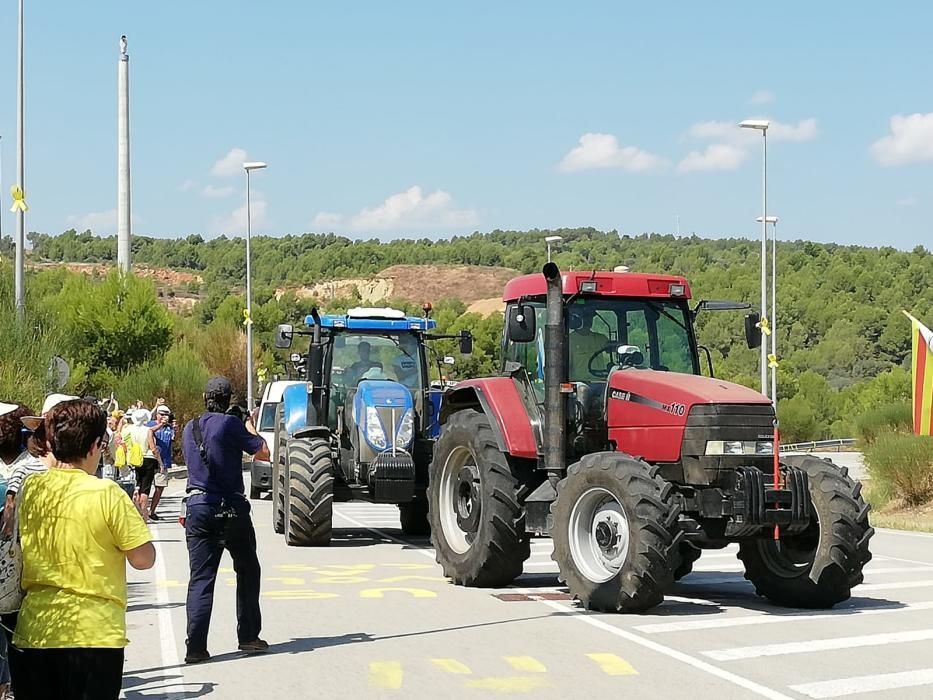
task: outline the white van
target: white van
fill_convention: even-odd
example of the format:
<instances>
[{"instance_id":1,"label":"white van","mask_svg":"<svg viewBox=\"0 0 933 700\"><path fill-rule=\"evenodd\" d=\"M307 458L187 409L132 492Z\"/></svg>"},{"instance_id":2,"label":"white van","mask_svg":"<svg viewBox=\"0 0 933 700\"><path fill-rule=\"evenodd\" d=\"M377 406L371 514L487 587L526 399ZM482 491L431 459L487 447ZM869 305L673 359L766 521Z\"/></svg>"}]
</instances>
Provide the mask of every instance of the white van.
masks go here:
<instances>
[{"instance_id":1,"label":"white van","mask_svg":"<svg viewBox=\"0 0 933 700\"><path fill-rule=\"evenodd\" d=\"M277 460L275 438L275 426L276 410L282 399L285 388L289 386L307 383L299 381L272 381L265 386L257 415L257 430L264 439L270 450L271 462L253 459L250 468L251 477L250 494L250 499L260 499L262 492L272 490L272 473L271 464Z\"/></svg>"}]
</instances>

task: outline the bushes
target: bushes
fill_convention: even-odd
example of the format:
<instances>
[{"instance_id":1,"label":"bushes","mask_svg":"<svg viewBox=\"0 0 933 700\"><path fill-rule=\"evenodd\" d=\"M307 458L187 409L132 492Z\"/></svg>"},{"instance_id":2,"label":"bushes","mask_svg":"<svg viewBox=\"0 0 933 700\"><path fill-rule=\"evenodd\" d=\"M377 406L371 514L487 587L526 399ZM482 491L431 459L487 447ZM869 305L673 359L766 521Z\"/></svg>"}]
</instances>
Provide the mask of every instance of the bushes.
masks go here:
<instances>
[{"instance_id":1,"label":"bushes","mask_svg":"<svg viewBox=\"0 0 933 700\"><path fill-rule=\"evenodd\" d=\"M151 362L129 371L117 380L114 393L120 400L121 406L127 406L138 399L148 403L158 397L163 397L176 416L180 425L203 411L203 389L210 373L193 350L184 346L176 346L167 352L162 359Z\"/></svg>"},{"instance_id":2,"label":"bushes","mask_svg":"<svg viewBox=\"0 0 933 700\"><path fill-rule=\"evenodd\" d=\"M869 411L860 416L855 423L856 436L866 445L871 445L883 432L893 432L908 433L912 432L912 405L908 402L898 402L883 405Z\"/></svg>"},{"instance_id":3,"label":"bushes","mask_svg":"<svg viewBox=\"0 0 933 700\"><path fill-rule=\"evenodd\" d=\"M866 449L864 454L873 482L878 481L881 490L889 493L893 492L908 506L919 505L933 498L933 437L898 433L887 431L876 435L874 441Z\"/></svg>"}]
</instances>

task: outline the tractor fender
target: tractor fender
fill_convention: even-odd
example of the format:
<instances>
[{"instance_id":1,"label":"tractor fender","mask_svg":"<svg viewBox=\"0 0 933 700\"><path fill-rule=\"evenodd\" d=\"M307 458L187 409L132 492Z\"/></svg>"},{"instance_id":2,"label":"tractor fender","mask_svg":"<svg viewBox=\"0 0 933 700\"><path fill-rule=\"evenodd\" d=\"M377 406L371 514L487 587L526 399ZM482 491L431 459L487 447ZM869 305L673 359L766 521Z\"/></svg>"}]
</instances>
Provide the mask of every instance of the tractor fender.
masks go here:
<instances>
[{"instance_id":1,"label":"tractor fender","mask_svg":"<svg viewBox=\"0 0 933 700\"><path fill-rule=\"evenodd\" d=\"M306 383L301 383L286 387L283 392L282 407L286 433L294 437L300 429L315 425L316 421L310 416L313 412L309 396L310 384Z\"/></svg>"},{"instance_id":2,"label":"tractor fender","mask_svg":"<svg viewBox=\"0 0 933 700\"><path fill-rule=\"evenodd\" d=\"M524 404L512 378L508 377L493 377L488 378L468 380L458 383L456 387L446 392L443 396L440 414L440 423L442 427L452 414L460 410L473 409L480 410L488 416L499 448L504 453L521 458L538 459L538 448L531 422Z\"/></svg>"}]
</instances>

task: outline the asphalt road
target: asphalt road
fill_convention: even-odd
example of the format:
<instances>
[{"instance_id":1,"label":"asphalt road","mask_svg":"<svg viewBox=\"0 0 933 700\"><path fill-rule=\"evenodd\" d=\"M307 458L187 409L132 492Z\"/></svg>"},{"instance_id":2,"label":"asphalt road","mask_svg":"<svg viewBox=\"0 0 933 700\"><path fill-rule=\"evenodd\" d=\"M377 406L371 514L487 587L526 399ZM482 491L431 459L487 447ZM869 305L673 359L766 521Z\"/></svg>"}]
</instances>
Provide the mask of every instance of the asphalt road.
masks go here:
<instances>
[{"instance_id":1,"label":"asphalt road","mask_svg":"<svg viewBox=\"0 0 933 700\"><path fill-rule=\"evenodd\" d=\"M852 599L829 612L779 609L756 597L731 549L705 555L662 605L647 615L626 616L585 613L576 608L558 584L549 539L534 540L525 575L507 590L476 590L452 586L442 577L427 539L403 539L395 507L362 503L337 504L335 543L327 549L288 548L272 530L270 500L253 503L263 571L263 636L272 646L266 656L245 657L236 652L234 577L227 557L218 583L210 642L213 662L197 666L183 665L187 563L183 531L175 520L182 483L171 484L161 512L170 518L154 526L159 562L150 572L131 572L125 698L211 698L482 698L500 696L618 698L830 698L850 696L872 699L933 698L933 536L879 530L873 541L874 558Z\"/></svg>"}]
</instances>

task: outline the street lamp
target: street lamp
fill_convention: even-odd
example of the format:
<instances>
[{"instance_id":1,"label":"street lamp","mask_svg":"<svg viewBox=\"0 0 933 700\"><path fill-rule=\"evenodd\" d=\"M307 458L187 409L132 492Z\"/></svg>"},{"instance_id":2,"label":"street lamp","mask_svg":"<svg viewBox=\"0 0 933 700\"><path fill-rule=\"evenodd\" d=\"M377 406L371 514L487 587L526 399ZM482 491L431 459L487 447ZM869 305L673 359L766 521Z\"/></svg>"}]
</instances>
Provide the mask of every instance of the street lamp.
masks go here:
<instances>
[{"instance_id":1,"label":"street lamp","mask_svg":"<svg viewBox=\"0 0 933 700\"><path fill-rule=\"evenodd\" d=\"M778 216L769 216L764 219L764 223L772 225L772 236L771 261L772 265L771 274L771 353L776 362L777 355L776 349L777 329L776 317L777 315L776 296L776 228L778 221ZM777 400L776 385L777 367L771 367L771 397L776 411ZM762 217L758 217L755 221L762 222Z\"/></svg>"},{"instance_id":2,"label":"street lamp","mask_svg":"<svg viewBox=\"0 0 933 700\"><path fill-rule=\"evenodd\" d=\"M246 249L246 294L247 360L247 411L253 411L253 355L251 307L251 217L250 186L250 171L267 168L267 164L263 162L244 162L243 167L246 173L247 187L247 226Z\"/></svg>"},{"instance_id":3,"label":"street lamp","mask_svg":"<svg viewBox=\"0 0 933 700\"><path fill-rule=\"evenodd\" d=\"M750 119L738 123L740 128L760 130L763 136L762 191L763 210L761 219L762 225L761 254L761 286L760 299L762 319L763 323L767 322L768 317L766 288L767 284L767 250L766 245L767 237L767 130L770 125L770 120ZM767 345L762 341L760 351L760 377L761 393L768 396L767 380Z\"/></svg>"},{"instance_id":4,"label":"street lamp","mask_svg":"<svg viewBox=\"0 0 933 700\"><path fill-rule=\"evenodd\" d=\"M547 258L548 262L551 262L551 253L552 243L556 248L563 241L562 237L557 235L554 235L545 237L545 241L547 246Z\"/></svg>"}]
</instances>

